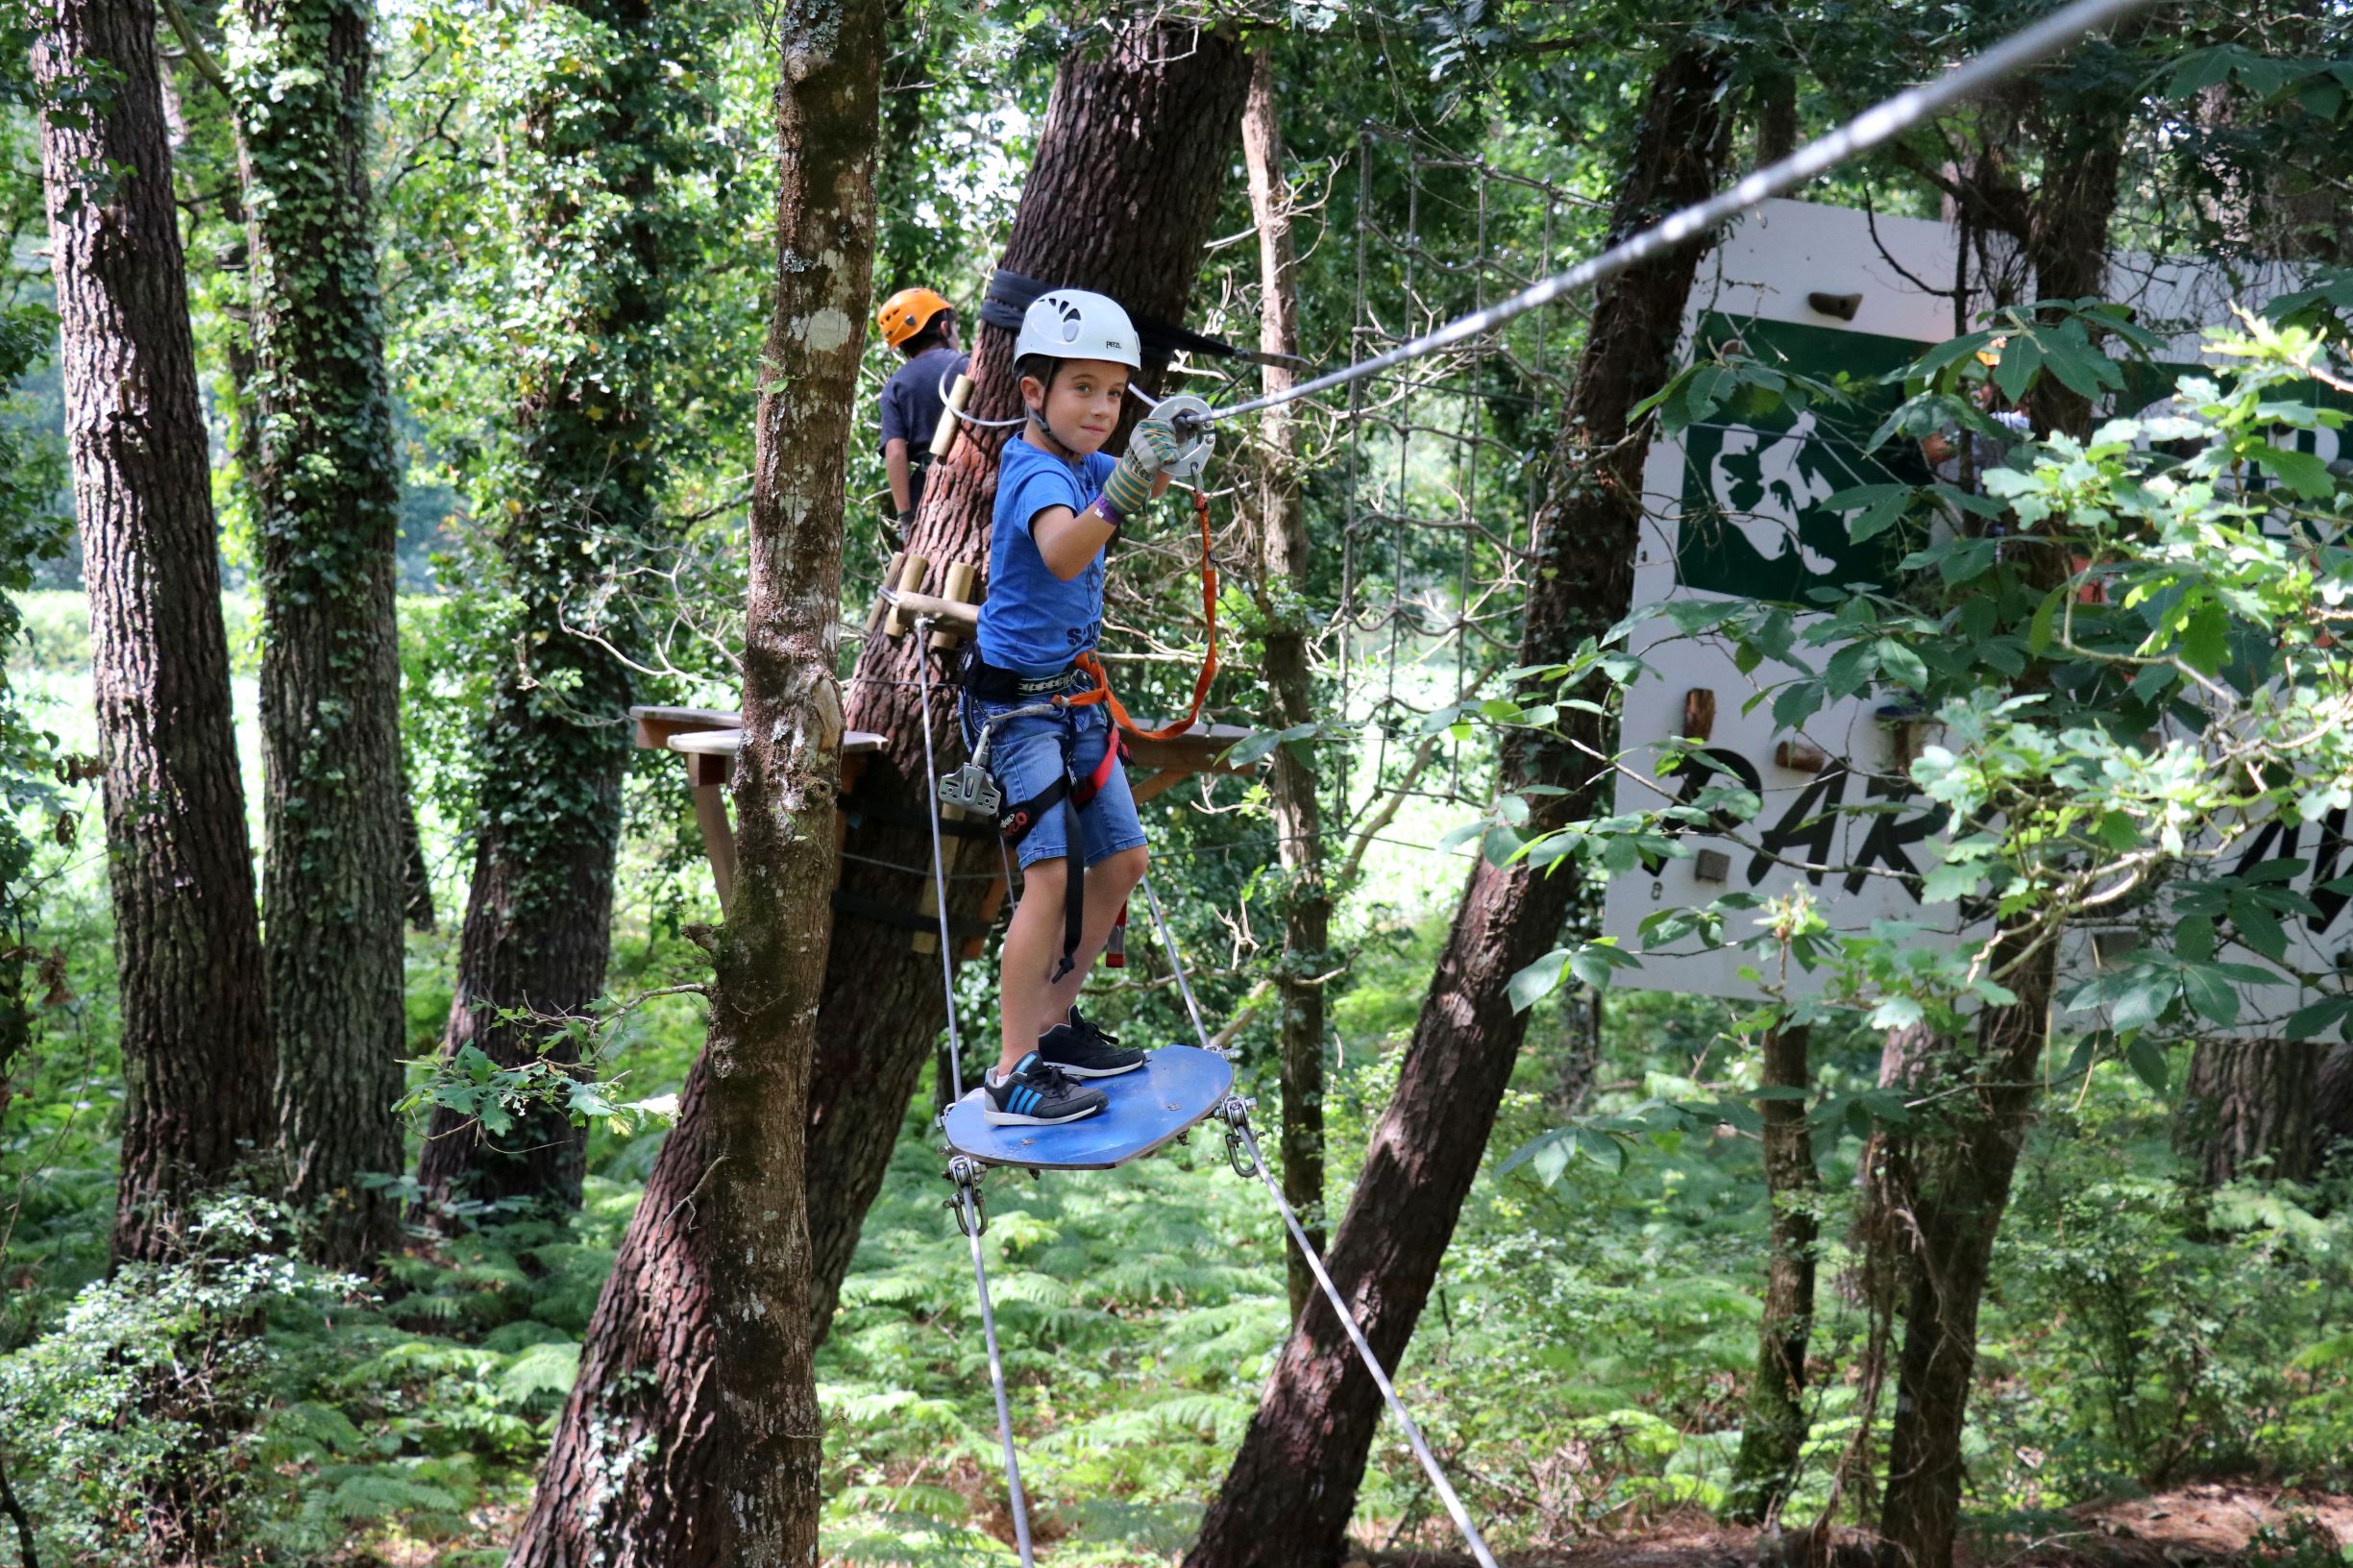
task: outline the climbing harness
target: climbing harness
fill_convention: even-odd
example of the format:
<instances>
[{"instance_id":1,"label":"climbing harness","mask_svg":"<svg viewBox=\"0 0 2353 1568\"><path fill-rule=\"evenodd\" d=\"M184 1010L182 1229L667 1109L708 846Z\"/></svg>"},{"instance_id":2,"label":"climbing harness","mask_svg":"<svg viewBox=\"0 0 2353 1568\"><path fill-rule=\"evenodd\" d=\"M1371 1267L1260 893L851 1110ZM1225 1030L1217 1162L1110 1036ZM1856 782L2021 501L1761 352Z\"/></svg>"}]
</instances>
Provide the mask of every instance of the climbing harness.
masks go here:
<instances>
[{"instance_id":1,"label":"climbing harness","mask_svg":"<svg viewBox=\"0 0 2353 1568\"><path fill-rule=\"evenodd\" d=\"M1115 729L1107 738L1103 756L1093 769L1082 775L1076 763L1076 697L1058 696L1050 700L1014 708L984 720L969 760L937 787L940 800L994 818L1001 843L1008 850L1017 847L1045 813L1059 806L1065 814L1066 841L1069 855L1076 858L1084 841L1080 814L1091 804L1127 754L1124 741ZM1039 794L1019 802L1008 802L985 764L998 725L1032 716L1058 719L1061 772ZM1058 982L1073 968L1084 932L1085 875L1075 870L1065 877L1064 944L1053 979Z\"/></svg>"}]
</instances>

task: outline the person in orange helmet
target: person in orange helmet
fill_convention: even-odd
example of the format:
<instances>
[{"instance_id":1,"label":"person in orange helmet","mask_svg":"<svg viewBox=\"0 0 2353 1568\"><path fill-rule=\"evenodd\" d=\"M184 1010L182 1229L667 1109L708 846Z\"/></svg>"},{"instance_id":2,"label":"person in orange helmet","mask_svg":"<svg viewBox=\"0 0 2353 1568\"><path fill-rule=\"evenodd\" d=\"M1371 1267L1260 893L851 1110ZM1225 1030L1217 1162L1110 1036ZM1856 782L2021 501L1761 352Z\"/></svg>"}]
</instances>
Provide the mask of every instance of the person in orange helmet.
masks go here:
<instances>
[{"instance_id":1,"label":"person in orange helmet","mask_svg":"<svg viewBox=\"0 0 2353 1568\"><path fill-rule=\"evenodd\" d=\"M877 327L886 341L906 359L886 384L881 395L881 437L896 528L902 540L919 503L934 433L944 411L943 389L968 366L968 356L959 353L954 309L944 298L927 287L900 289L884 303L877 314Z\"/></svg>"}]
</instances>

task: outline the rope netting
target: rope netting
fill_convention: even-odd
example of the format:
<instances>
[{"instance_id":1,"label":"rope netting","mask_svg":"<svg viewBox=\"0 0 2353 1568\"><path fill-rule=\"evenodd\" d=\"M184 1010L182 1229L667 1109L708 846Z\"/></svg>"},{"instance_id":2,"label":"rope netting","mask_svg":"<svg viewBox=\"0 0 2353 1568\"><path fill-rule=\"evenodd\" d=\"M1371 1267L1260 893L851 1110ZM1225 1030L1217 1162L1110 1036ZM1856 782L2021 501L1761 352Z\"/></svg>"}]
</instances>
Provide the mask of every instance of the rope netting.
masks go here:
<instances>
[{"instance_id":1,"label":"rope netting","mask_svg":"<svg viewBox=\"0 0 2353 1568\"><path fill-rule=\"evenodd\" d=\"M1581 302L1523 314L1501 329L1350 384L1346 408L1341 581L1328 646L1346 718L1371 727L1371 781L1389 778L1396 744L1414 749L1423 715L1461 700L1485 674L1511 662L1547 461L1583 327ZM1359 135L1349 358L1362 362L1521 290L1557 269L1562 255L1587 252L1601 228L1601 204L1572 188L1434 143L1412 131L1367 124ZM1462 791L1461 744L1449 741L1445 788L1419 792L1458 799ZM1345 758L1336 782L1344 807L1352 794Z\"/></svg>"}]
</instances>

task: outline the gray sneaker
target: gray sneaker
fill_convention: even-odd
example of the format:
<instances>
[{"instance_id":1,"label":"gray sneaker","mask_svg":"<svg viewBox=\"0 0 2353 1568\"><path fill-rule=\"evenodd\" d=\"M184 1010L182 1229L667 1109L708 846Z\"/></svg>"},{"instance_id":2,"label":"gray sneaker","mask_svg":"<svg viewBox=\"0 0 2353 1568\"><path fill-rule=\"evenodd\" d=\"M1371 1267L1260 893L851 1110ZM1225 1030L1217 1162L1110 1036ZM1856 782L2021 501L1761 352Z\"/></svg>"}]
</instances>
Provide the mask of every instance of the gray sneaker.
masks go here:
<instances>
[{"instance_id":1,"label":"gray sneaker","mask_svg":"<svg viewBox=\"0 0 2353 1568\"><path fill-rule=\"evenodd\" d=\"M1035 1050L1023 1058L1011 1072L1000 1077L993 1072L984 1076L984 1120L994 1125L1051 1125L1076 1120L1099 1112L1109 1103L1103 1091L1079 1088L1064 1070L1042 1060Z\"/></svg>"}]
</instances>

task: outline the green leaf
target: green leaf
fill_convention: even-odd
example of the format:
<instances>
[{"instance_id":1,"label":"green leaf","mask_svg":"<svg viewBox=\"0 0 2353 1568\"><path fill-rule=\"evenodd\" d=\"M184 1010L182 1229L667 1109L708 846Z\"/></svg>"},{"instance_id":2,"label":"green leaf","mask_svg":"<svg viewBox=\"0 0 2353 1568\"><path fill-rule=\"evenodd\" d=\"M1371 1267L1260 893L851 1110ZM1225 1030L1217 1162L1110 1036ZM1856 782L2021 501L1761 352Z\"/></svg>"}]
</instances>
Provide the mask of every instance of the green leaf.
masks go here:
<instances>
[{"instance_id":1,"label":"green leaf","mask_svg":"<svg viewBox=\"0 0 2353 1568\"><path fill-rule=\"evenodd\" d=\"M2324 500L2335 491L2336 481L2325 462L2315 454L2260 442L2250 450L2250 455L2278 481L2305 500Z\"/></svg>"},{"instance_id":2,"label":"green leaf","mask_svg":"<svg viewBox=\"0 0 2353 1568\"><path fill-rule=\"evenodd\" d=\"M1574 1132L1566 1128L1550 1130L1530 1140L1505 1159L1497 1167L1496 1174L1499 1178L1525 1164L1532 1164L1536 1176L1548 1188L1556 1184L1576 1152L1577 1145Z\"/></svg>"},{"instance_id":3,"label":"green leaf","mask_svg":"<svg viewBox=\"0 0 2353 1568\"><path fill-rule=\"evenodd\" d=\"M2039 658L2049 647L2055 633L2055 621L2070 589L2064 585L2048 593L2038 607L2029 625L2027 643L2030 651Z\"/></svg>"},{"instance_id":4,"label":"green leaf","mask_svg":"<svg viewBox=\"0 0 2353 1568\"><path fill-rule=\"evenodd\" d=\"M2185 1000L2200 1016L2223 1025L2235 1023L2240 1014L2240 996L2230 980L2210 964L2194 963L2184 964L2182 970L2182 985Z\"/></svg>"},{"instance_id":5,"label":"green leaf","mask_svg":"<svg viewBox=\"0 0 2353 1568\"><path fill-rule=\"evenodd\" d=\"M2178 980L2157 972L2143 970L2126 973L2114 1004L2110 1023L2120 1033L2145 1027L2157 1021L2179 992Z\"/></svg>"},{"instance_id":6,"label":"green leaf","mask_svg":"<svg viewBox=\"0 0 2353 1568\"><path fill-rule=\"evenodd\" d=\"M2010 404L2014 405L2023 399L2045 359L2044 345L2033 332L2012 334L2002 349L1994 375L1997 385Z\"/></svg>"},{"instance_id":7,"label":"green leaf","mask_svg":"<svg viewBox=\"0 0 2353 1568\"><path fill-rule=\"evenodd\" d=\"M1582 943L1570 960L1570 970L1584 984L1598 991L1607 988L1617 968L1639 968L1640 960L1610 943L1598 942Z\"/></svg>"},{"instance_id":8,"label":"green leaf","mask_svg":"<svg viewBox=\"0 0 2353 1568\"><path fill-rule=\"evenodd\" d=\"M2200 604L2184 629L2181 648L2184 660L2202 674L2213 675L2219 671L2227 657L2228 615L2218 602L2209 600Z\"/></svg>"},{"instance_id":9,"label":"green leaf","mask_svg":"<svg viewBox=\"0 0 2353 1568\"><path fill-rule=\"evenodd\" d=\"M2353 996L2329 996L2307 1005L2292 1015L2284 1027L2287 1039L2300 1041L2316 1040L2353 1015Z\"/></svg>"},{"instance_id":10,"label":"green leaf","mask_svg":"<svg viewBox=\"0 0 2353 1568\"><path fill-rule=\"evenodd\" d=\"M2216 948L2216 930L2212 919L2199 916L2185 916L2176 922L2173 936L2175 952L2182 958L2194 963L2205 963L2213 958Z\"/></svg>"},{"instance_id":11,"label":"green leaf","mask_svg":"<svg viewBox=\"0 0 2353 1568\"><path fill-rule=\"evenodd\" d=\"M2231 903L2232 922L2237 940L2248 948L2277 963L2285 963L2287 951L2287 934L2276 918L2247 898L2234 898Z\"/></svg>"},{"instance_id":12,"label":"green leaf","mask_svg":"<svg viewBox=\"0 0 2353 1568\"><path fill-rule=\"evenodd\" d=\"M1507 984L1507 994L1515 1014L1525 1012L1555 991L1571 960L1569 949L1554 950L1514 974Z\"/></svg>"},{"instance_id":13,"label":"green leaf","mask_svg":"<svg viewBox=\"0 0 2353 1568\"><path fill-rule=\"evenodd\" d=\"M1242 768L1258 762L1270 754L1282 741L1282 733L1274 731L1257 731L1245 737L1227 750L1223 760L1225 765L1232 768Z\"/></svg>"},{"instance_id":14,"label":"green leaf","mask_svg":"<svg viewBox=\"0 0 2353 1568\"><path fill-rule=\"evenodd\" d=\"M1773 704L1773 716L1777 726L1785 729L1798 729L1822 707L1824 697L1821 682L1811 679L1802 679L1786 685L1776 695Z\"/></svg>"},{"instance_id":15,"label":"green leaf","mask_svg":"<svg viewBox=\"0 0 2353 1568\"><path fill-rule=\"evenodd\" d=\"M2136 1076L2157 1095L2163 1097L2168 1094L2169 1064L2164 1049L2148 1037L2144 1036L2135 1039L2125 1049L2125 1063Z\"/></svg>"},{"instance_id":16,"label":"green leaf","mask_svg":"<svg viewBox=\"0 0 2353 1568\"><path fill-rule=\"evenodd\" d=\"M1580 1127L1575 1131L1580 1153L1598 1164L1606 1164L1613 1173L1623 1174L1626 1157L1624 1145L1613 1139L1588 1128Z\"/></svg>"},{"instance_id":17,"label":"green leaf","mask_svg":"<svg viewBox=\"0 0 2353 1568\"><path fill-rule=\"evenodd\" d=\"M1924 691L1930 685L1927 666L1914 649L1903 643L1891 639L1883 639L1875 645L1879 667L1883 675L1914 691Z\"/></svg>"},{"instance_id":18,"label":"green leaf","mask_svg":"<svg viewBox=\"0 0 2353 1568\"><path fill-rule=\"evenodd\" d=\"M1908 508L1913 493L1911 487L1899 484L1875 484L1859 486L1841 491L1826 499L1822 503L1825 509L1839 512L1860 512L1848 524L1848 535L1851 542L1859 544L1887 531L1902 519Z\"/></svg>"},{"instance_id":19,"label":"green leaf","mask_svg":"<svg viewBox=\"0 0 2353 1568\"><path fill-rule=\"evenodd\" d=\"M1898 994L1883 998L1870 1015L1869 1023L1875 1030L1889 1031L1917 1025L1924 1019L1924 1011L1918 1000L1910 996Z\"/></svg>"}]
</instances>

